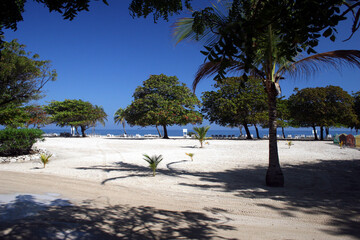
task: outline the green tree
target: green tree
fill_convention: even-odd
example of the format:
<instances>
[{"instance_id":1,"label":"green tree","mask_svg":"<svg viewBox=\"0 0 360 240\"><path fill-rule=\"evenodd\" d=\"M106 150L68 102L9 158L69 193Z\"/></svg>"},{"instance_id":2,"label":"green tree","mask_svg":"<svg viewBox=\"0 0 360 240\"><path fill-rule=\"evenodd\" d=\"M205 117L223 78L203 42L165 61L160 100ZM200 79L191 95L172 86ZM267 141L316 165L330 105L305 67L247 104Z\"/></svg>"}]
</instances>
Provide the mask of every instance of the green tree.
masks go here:
<instances>
[{"instance_id":1,"label":"green tree","mask_svg":"<svg viewBox=\"0 0 360 240\"><path fill-rule=\"evenodd\" d=\"M160 75L151 75L150 78L143 82L143 86L137 87L133 95L134 99L132 103L125 110L125 120L131 125L138 125L143 127L148 126L162 126L164 130L164 138L168 138L167 126L176 125L185 125L189 123L193 124L202 122L202 115L195 110L195 108L199 103L199 101L186 85L178 81L177 77L173 76L169 77L162 74Z\"/></svg>"},{"instance_id":2,"label":"green tree","mask_svg":"<svg viewBox=\"0 0 360 240\"><path fill-rule=\"evenodd\" d=\"M354 105L353 104L354 111L355 115L356 113L356 118L351 127L354 128L355 128L357 135L358 133L358 129L360 129L360 91L353 93Z\"/></svg>"},{"instance_id":3,"label":"green tree","mask_svg":"<svg viewBox=\"0 0 360 240\"><path fill-rule=\"evenodd\" d=\"M117 124L122 124L124 131L125 134L127 134L125 128L125 122L126 124L125 115L125 110L121 108L120 108L115 112L114 117L114 122Z\"/></svg>"},{"instance_id":4,"label":"green tree","mask_svg":"<svg viewBox=\"0 0 360 240\"><path fill-rule=\"evenodd\" d=\"M91 127L93 127L99 122L104 126L107 115L104 111L102 107L96 105L92 105L90 102L86 102L81 100L65 100L63 101L53 101L45 107L46 111L51 115L51 121L55 123L60 127L69 126L78 128L79 127L81 128L82 136L86 137L85 131Z\"/></svg>"},{"instance_id":5,"label":"green tree","mask_svg":"<svg viewBox=\"0 0 360 240\"><path fill-rule=\"evenodd\" d=\"M323 132L325 127L332 127L349 126L357 119L353 110L353 98L345 91L342 88L334 86L326 86L328 87L306 88L301 90L295 89L295 93L289 97L289 109L292 120L295 125L303 127L312 127L315 135L315 140L319 140L316 131L316 127L320 127L320 139L323 140L324 136Z\"/></svg>"},{"instance_id":6,"label":"green tree","mask_svg":"<svg viewBox=\"0 0 360 240\"><path fill-rule=\"evenodd\" d=\"M266 185L271 186L284 186L284 179L279 160L276 135L277 123L276 124L277 98L281 92L279 81L286 73L295 74L301 72L311 72L319 70L322 64L328 64L337 66L344 64L360 67L360 51L352 50L341 50L318 54L296 61L294 59L298 53L305 50L308 54L315 52L313 48L317 45L320 36L319 31L323 29L329 27L324 33L325 37L329 36L334 41L333 29L341 18L333 14L339 11L338 7L334 8L333 1L315 1L307 2L306 7L314 3L320 4L321 9L313 8L314 12L307 10L303 12L303 6L295 4L283 5L283 11L277 13L273 11L272 1L253 1L239 0L233 2L229 11L224 14L215 8L208 8L191 19L187 18L177 22L176 34L179 41L189 38L202 39L208 39L204 47L206 51L202 51L207 61L198 70L193 84L194 90L200 80L216 73L215 80L221 80L228 72L243 72L245 80L248 73L261 79L267 94L269 115L269 165L266 176ZM291 34L286 34L289 30L283 29L290 23L294 24L291 29ZM314 29L315 21L319 21L324 25ZM325 22L332 21L321 18L325 15L330 15L333 22ZM316 11L322 11L324 15L318 16ZM284 1L280 5L290 2ZM301 11L304 15L298 15ZM299 25L299 29L293 27Z\"/></svg>"},{"instance_id":7,"label":"green tree","mask_svg":"<svg viewBox=\"0 0 360 240\"><path fill-rule=\"evenodd\" d=\"M0 57L0 110L11 105L21 105L31 100L37 99L41 97L41 91L45 84L56 79L56 71L51 69L50 61L46 60L39 60L39 56L25 51L25 45L19 44L16 39L9 42L4 42L4 48Z\"/></svg>"},{"instance_id":8,"label":"green tree","mask_svg":"<svg viewBox=\"0 0 360 240\"><path fill-rule=\"evenodd\" d=\"M266 116L266 94L260 80L251 77L247 82L240 78L233 77L231 78L227 78L213 85L218 91L208 91L203 93L202 98L202 107L201 111L210 122L218 124L222 126L237 127L244 126L248 139L252 139L248 126L250 124L256 125L263 121L264 112Z\"/></svg>"},{"instance_id":9,"label":"green tree","mask_svg":"<svg viewBox=\"0 0 360 240\"><path fill-rule=\"evenodd\" d=\"M285 137L285 133L284 128L289 127L290 125L290 113L288 103L288 99L284 99L284 97L282 97L277 99L277 123L280 128L281 126L282 131L282 135L284 139Z\"/></svg>"},{"instance_id":10,"label":"green tree","mask_svg":"<svg viewBox=\"0 0 360 240\"><path fill-rule=\"evenodd\" d=\"M26 112L24 107L20 107L16 105L10 105L5 108L1 108L0 111L0 125L6 126L8 128L13 128L24 127L29 120L30 120L30 116L28 112L27 111Z\"/></svg>"},{"instance_id":11,"label":"green tree","mask_svg":"<svg viewBox=\"0 0 360 240\"><path fill-rule=\"evenodd\" d=\"M195 135L194 135L197 140L199 140L201 146L199 147L202 148L203 148L203 144L206 139L207 139L206 135L208 131L210 128L210 126L204 126L202 127L195 127L193 128L196 133Z\"/></svg>"},{"instance_id":12,"label":"green tree","mask_svg":"<svg viewBox=\"0 0 360 240\"><path fill-rule=\"evenodd\" d=\"M27 128L32 125L35 128L40 128L50 123L50 119L47 113L44 108L44 107L36 105L32 105L24 107L25 112L27 112L29 116L29 118L26 122L25 125Z\"/></svg>"}]
</instances>

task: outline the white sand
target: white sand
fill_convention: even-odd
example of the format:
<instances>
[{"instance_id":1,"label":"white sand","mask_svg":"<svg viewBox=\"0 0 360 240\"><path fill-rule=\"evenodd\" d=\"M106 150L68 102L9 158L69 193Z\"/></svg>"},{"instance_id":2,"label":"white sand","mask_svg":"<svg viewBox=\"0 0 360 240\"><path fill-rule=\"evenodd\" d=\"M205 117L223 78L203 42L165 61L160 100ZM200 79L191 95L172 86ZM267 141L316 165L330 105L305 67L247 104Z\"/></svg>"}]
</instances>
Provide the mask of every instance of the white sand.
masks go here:
<instances>
[{"instance_id":1,"label":"white sand","mask_svg":"<svg viewBox=\"0 0 360 240\"><path fill-rule=\"evenodd\" d=\"M87 231L80 228L72 229L65 228L69 232L70 239L81 238L85 232L91 234L85 238L98 237L106 238L165 239L173 238L188 239L232 238L241 239L360 239L360 149L341 149L330 142L294 141L294 145L289 149L285 141L278 141L280 160L285 176L285 188L269 188L265 186L265 176L268 160L268 141L222 140L209 140L209 145L199 149L199 143L192 139L147 139L143 140L110 138L47 138L46 141L36 144L54 154L46 168L39 162L0 164L1 180L0 194L44 194L49 192L61 194L60 199L70 199L75 207L69 212L55 212L65 216L63 222L73 218L72 213L87 209L83 219L91 219L86 225L92 226ZM159 164L157 176L153 178L151 172L141 154L163 154L164 160ZM0 237L23 235L28 238L29 230L16 232L11 224L3 228L0 221ZM195 153L193 162L185 153ZM107 222L122 224L123 228ZM98 217L92 220L92 211ZM32 224L29 229L36 228ZM64 227L59 227L63 233ZM62 238L61 234L55 237ZM130 215L135 217L128 219Z\"/></svg>"}]
</instances>

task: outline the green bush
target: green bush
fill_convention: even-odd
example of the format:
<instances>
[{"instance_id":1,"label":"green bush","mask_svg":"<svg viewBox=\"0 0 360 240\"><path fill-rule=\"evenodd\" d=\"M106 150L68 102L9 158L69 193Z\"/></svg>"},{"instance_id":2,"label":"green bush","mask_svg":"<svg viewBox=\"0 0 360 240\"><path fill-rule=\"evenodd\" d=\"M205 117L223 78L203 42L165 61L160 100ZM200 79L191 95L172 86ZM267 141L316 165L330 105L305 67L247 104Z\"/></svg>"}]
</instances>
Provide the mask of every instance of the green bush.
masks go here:
<instances>
[{"instance_id":1,"label":"green bush","mask_svg":"<svg viewBox=\"0 0 360 240\"><path fill-rule=\"evenodd\" d=\"M29 154L34 143L38 140L43 140L42 133L43 135L43 131L39 129L14 129L8 128L0 131L0 156L15 156Z\"/></svg>"}]
</instances>

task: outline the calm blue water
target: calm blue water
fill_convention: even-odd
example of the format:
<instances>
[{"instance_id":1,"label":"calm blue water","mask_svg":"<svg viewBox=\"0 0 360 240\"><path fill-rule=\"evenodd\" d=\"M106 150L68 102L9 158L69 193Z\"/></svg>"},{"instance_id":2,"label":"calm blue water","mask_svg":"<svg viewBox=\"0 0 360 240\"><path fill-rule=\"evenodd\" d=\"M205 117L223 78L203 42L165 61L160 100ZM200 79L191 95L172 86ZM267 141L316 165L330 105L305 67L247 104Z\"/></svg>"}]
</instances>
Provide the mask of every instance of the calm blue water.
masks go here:
<instances>
[{"instance_id":1,"label":"calm blue water","mask_svg":"<svg viewBox=\"0 0 360 240\"><path fill-rule=\"evenodd\" d=\"M106 135L109 134L116 135L120 135L125 132L121 129L95 129L95 133L91 128L85 132L88 134ZM235 129L215 130L209 129L207 136L216 135L232 135L239 136L240 132L239 129ZM297 129L291 128L289 129L285 129L285 136L290 135L294 136L297 135L312 135L312 128L304 129ZM126 130L128 135L134 135L138 134L142 135L149 134L153 134L158 135L157 131L154 127L154 129L130 129ZM356 131L349 129L330 129L330 134L334 136L334 135L343 133L356 135ZM66 132L70 133L70 128L63 128L61 129L41 129L46 133L58 133ZM182 129L168 129L168 136L182 136ZM268 134L268 129L259 129L259 133L260 137ZM256 134L255 130L250 130L251 134L253 134L256 138ZM281 135L281 129L278 129L278 135ZM320 135L320 129L317 130L318 135ZM193 130L188 128L188 132ZM245 130L243 130L243 134L246 134Z\"/></svg>"}]
</instances>

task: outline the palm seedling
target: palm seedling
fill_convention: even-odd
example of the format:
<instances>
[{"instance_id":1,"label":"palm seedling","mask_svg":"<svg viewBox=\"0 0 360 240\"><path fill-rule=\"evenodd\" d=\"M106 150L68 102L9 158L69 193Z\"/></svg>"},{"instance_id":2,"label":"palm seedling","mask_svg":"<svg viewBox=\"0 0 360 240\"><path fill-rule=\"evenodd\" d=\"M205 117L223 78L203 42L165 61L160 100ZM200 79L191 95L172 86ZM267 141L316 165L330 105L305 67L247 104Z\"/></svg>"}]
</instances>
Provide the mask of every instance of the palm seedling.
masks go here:
<instances>
[{"instance_id":1,"label":"palm seedling","mask_svg":"<svg viewBox=\"0 0 360 240\"><path fill-rule=\"evenodd\" d=\"M292 143L292 141L287 141L286 146L287 144L289 148L289 150L291 146L295 144Z\"/></svg>"},{"instance_id":2,"label":"palm seedling","mask_svg":"<svg viewBox=\"0 0 360 240\"><path fill-rule=\"evenodd\" d=\"M184 153L191 158L191 161L193 161L193 159L194 153Z\"/></svg>"},{"instance_id":3,"label":"palm seedling","mask_svg":"<svg viewBox=\"0 0 360 240\"><path fill-rule=\"evenodd\" d=\"M201 146L200 146L202 149L204 141L209 138L206 137L206 135L207 133L210 128L210 126L205 126L201 127L194 127L194 131L196 132L195 137L198 141L199 140Z\"/></svg>"},{"instance_id":4,"label":"palm seedling","mask_svg":"<svg viewBox=\"0 0 360 240\"><path fill-rule=\"evenodd\" d=\"M156 174L156 170L158 165L163 159L162 155L154 155L150 157L149 155L145 154L142 155L146 158L143 158L145 161L149 163L149 167L151 168L153 172L153 176L157 175Z\"/></svg>"},{"instance_id":5,"label":"palm seedling","mask_svg":"<svg viewBox=\"0 0 360 240\"><path fill-rule=\"evenodd\" d=\"M40 157L41 162L43 163L45 169L47 162L48 164L49 160L52 156L52 154L41 154Z\"/></svg>"}]
</instances>

